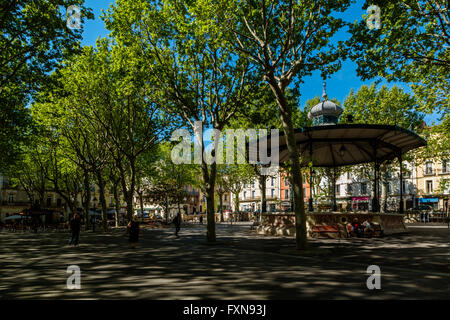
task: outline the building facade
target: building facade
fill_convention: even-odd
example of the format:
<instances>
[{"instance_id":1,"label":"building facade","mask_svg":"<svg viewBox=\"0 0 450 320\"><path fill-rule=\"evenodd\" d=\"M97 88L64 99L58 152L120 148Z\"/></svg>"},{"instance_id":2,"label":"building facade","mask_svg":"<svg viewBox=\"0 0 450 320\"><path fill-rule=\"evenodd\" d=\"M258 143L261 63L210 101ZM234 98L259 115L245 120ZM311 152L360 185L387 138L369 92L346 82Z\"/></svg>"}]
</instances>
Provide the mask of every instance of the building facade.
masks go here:
<instances>
[{"instance_id":1,"label":"building facade","mask_svg":"<svg viewBox=\"0 0 450 320\"><path fill-rule=\"evenodd\" d=\"M415 169L415 183L417 190L417 196L415 200L415 205L419 205L424 204L432 206L436 210L447 210L448 202L450 194L450 159L430 159L419 165Z\"/></svg>"}]
</instances>

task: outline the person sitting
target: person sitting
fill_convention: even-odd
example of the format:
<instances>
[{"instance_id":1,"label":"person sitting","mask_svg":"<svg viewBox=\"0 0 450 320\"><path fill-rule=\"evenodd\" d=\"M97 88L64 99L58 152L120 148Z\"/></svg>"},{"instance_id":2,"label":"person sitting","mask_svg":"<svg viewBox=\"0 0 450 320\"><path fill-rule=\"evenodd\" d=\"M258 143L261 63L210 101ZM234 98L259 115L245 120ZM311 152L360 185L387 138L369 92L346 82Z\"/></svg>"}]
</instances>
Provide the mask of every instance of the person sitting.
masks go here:
<instances>
[{"instance_id":1,"label":"person sitting","mask_svg":"<svg viewBox=\"0 0 450 320\"><path fill-rule=\"evenodd\" d=\"M363 229L360 223L359 222L358 218L354 218L353 222L352 223L352 235L354 236L361 237L363 233Z\"/></svg>"},{"instance_id":2,"label":"person sitting","mask_svg":"<svg viewBox=\"0 0 450 320\"><path fill-rule=\"evenodd\" d=\"M365 236L372 237L374 234L374 229L371 223L370 224L370 219L366 219L362 224L363 229L364 233Z\"/></svg>"},{"instance_id":3,"label":"person sitting","mask_svg":"<svg viewBox=\"0 0 450 320\"><path fill-rule=\"evenodd\" d=\"M347 231L348 237L351 237L352 235L353 227L351 223L347 223L346 228L347 226Z\"/></svg>"}]
</instances>

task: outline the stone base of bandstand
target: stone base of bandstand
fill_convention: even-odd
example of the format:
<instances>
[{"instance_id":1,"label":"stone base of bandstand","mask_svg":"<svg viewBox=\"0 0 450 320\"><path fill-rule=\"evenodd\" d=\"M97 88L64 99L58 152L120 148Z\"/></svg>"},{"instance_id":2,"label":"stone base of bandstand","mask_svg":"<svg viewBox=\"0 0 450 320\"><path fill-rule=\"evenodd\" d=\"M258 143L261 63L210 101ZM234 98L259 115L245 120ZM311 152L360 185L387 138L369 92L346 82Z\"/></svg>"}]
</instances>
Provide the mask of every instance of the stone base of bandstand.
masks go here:
<instances>
[{"instance_id":1,"label":"stone base of bandstand","mask_svg":"<svg viewBox=\"0 0 450 320\"><path fill-rule=\"evenodd\" d=\"M306 224L308 237L312 237L312 226L318 225L329 226L337 226L341 232L339 233L334 232L326 233L321 233L322 237L336 238L340 237L345 231L345 225L352 222L357 217L360 223L369 218L373 222L380 225L384 235L403 233L407 231L404 221L404 216L399 214L371 213L353 213L331 212L308 212L306 215ZM258 234L277 236L295 236L295 216L293 212L275 212L273 213L262 213L262 224L256 228Z\"/></svg>"}]
</instances>

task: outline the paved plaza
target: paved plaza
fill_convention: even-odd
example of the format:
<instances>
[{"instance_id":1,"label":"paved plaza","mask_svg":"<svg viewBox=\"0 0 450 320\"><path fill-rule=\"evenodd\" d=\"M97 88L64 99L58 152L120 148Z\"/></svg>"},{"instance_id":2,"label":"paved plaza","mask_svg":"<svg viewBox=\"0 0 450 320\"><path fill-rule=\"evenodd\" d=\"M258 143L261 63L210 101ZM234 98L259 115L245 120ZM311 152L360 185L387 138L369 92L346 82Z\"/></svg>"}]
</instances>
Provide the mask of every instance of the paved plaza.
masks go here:
<instances>
[{"instance_id":1,"label":"paved plaza","mask_svg":"<svg viewBox=\"0 0 450 320\"><path fill-rule=\"evenodd\" d=\"M252 232L248 223L233 225L217 224L217 244L207 244L205 240L206 225L189 225L182 228L179 239L173 235L173 229L145 229L136 249L130 249L123 228L104 233L81 232L79 248L67 246L69 233L0 233L0 299L7 299L450 299L450 252L449 248L450 232L446 225L412 225L408 227L409 233L375 239L310 239L311 252L305 256L299 256L292 250L295 246L295 239L263 236ZM381 290L369 290L365 284L369 274L365 271L369 265L378 265L381 270ZM78 265L81 270L81 290L67 290L66 281L69 276L66 268L71 265Z\"/></svg>"}]
</instances>

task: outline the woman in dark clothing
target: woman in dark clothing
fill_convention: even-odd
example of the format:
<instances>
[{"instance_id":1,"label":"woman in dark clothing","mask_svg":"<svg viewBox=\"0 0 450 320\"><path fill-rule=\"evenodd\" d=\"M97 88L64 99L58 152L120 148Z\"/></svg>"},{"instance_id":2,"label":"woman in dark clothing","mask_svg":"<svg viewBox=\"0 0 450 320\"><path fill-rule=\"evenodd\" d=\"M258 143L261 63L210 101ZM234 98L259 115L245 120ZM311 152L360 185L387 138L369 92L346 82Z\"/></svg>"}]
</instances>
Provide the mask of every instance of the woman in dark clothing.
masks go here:
<instances>
[{"instance_id":1,"label":"woman in dark clothing","mask_svg":"<svg viewBox=\"0 0 450 320\"><path fill-rule=\"evenodd\" d=\"M72 233L71 239L70 240L69 245L72 245L77 246L79 241L79 236L81 225L80 216L76 213L75 213L73 218L70 222L70 229Z\"/></svg>"},{"instance_id":2,"label":"woman in dark clothing","mask_svg":"<svg viewBox=\"0 0 450 320\"><path fill-rule=\"evenodd\" d=\"M133 215L133 220L128 224L129 232L129 240L131 244L131 248L135 248L139 238L140 229L138 219L136 215L134 217Z\"/></svg>"},{"instance_id":3,"label":"woman in dark clothing","mask_svg":"<svg viewBox=\"0 0 450 320\"><path fill-rule=\"evenodd\" d=\"M181 221L181 216L179 213L174 217L173 222L175 226L175 236L179 238L178 233L180 231Z\"/></svg>"}]
</instances>

